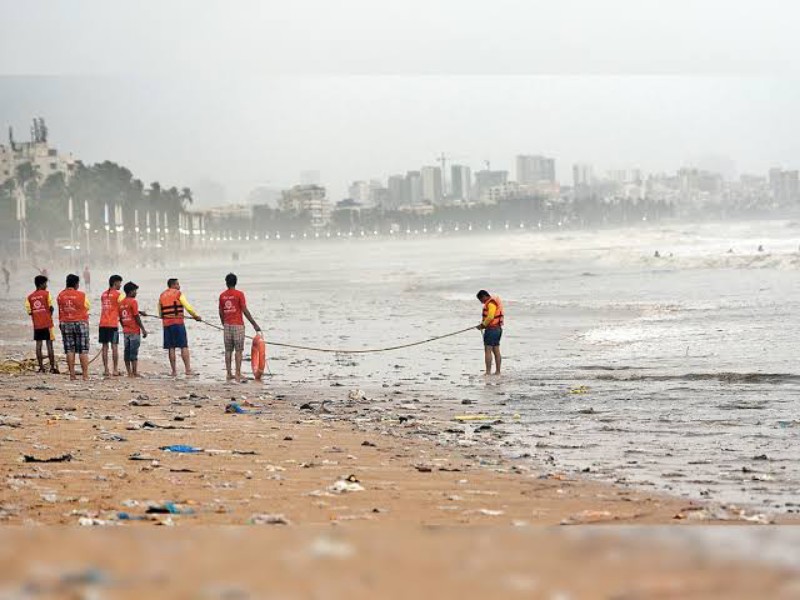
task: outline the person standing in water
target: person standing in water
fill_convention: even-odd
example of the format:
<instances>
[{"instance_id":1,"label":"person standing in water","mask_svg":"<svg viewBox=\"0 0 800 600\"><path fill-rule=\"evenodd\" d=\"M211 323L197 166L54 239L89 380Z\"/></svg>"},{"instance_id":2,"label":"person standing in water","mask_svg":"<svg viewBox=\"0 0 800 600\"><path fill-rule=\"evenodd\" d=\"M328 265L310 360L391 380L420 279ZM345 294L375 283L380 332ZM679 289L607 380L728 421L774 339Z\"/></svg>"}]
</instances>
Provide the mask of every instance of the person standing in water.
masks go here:
<instances>
[{"instance_id":1,"label":"person standing in water","mask_svg":"<svg viewBox=\"0 0 800 600\"><path fill-rule=\"evenodd\" d=\"M500 349L500 341L503 333L504 317L503 305L499 297L490 295L486 290L481 290L476 294L477 298L483 305L481 322L476 328L483 331L483 336L485 356L485 375L492 375L492 363L494 357L495 368L494 375L500 375L502 359Z\"/></svg>"}]
</instances>

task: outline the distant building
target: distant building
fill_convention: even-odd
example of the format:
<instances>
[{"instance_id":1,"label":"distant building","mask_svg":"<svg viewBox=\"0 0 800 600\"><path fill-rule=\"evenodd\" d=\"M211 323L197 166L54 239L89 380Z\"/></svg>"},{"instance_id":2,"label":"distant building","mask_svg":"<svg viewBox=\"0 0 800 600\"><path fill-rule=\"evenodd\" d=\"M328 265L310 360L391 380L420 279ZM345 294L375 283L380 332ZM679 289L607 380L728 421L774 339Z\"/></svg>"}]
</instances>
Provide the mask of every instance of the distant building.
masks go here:
<instances>
[{"instance_id":1,"label":"distant building","mask_svg":"<svg viewBox=\"0 0 800 600\"><path fill-rule=\"evenodd\" d=\"M368 205L370 202L370 184L366 181L354 181L349 187L349 198L364 206Z\"/></svg>"},{"instance_id":2,"label":"distant building","mask_svg":"<svg viewBox=\"0 0 800 600\"><path fill-rule=\"evenodd\" d=\"M415 206L421 204L422 200L422 181L420 171L408 171L405 178L404 205L411 206Z\"/></svg>"},{"instance_id":3,"label":"distant building","mask_svg":"<svg viewBox=\"0 0 800 600\"><path fill-rule=\"evenodd\" d=\"M782 204L788 204L797 203L800 199L800 180L797 170L785 170L778 168L774 168L769 171L769 184L773 199L775 201Z\"/></svg>"},{"instance_id":4,"label":"distant building","mask_svg":"<svg viewBox=\"0 0 800 600\"><path fill-rule=\"evenodd\" d=\"M196 214L205 216L211 224L218 224L229 220L246 221L250 221L253 214L253 208L251 205L239 204L232 204L218 207L214 207L202 212L198 211Z\"/></svg>"},{"instance_id":5,"label":"distant building","mask_svg":"<svg viewBox=\"0 0 800 600\"><path fill-rule=\"evenodd\" d=\"M508 179L508 171L494 171L486 169L475 172L475 191L474 195L480 202L490 202L489 191L492 187L501 186L507 183Z\"/></svg>"},{"instance_id":6,"label":"distant building","mask_svg":"<svg viewBox=\"0 0 800 600\"><path fill-rule=\"evenodd\" d=\"M422 183L422 200L429 202L435 205L442 203L443 197L442 177L441 168L437 166L423 166L420 171Z\"/></svg>"},{"instance_id":7,"label":"distant building","mask_svg":"<svg viewBox=\"0 0 800 600\"><path fill-rule=\"evenodd\" d=\"M388 178L387 188L387 202L385 208L391 209L395 209L404 204L408 204L405 194L406 185L405 182L406 178L402 175L393 175Z\"/></svg>"},{"instance_id":8,"label":"distant building","mask_svg":"<svg viewBox=\"0 0 800 600\"><path fill-rule=\"evenodd\" d=\"M516 158L516 168L517 182L523 185L537 184L541 182L556 182L555 167L555 159L537 155L518 155Z\"/></svg>"},{"instance_id":9,"label":"distant building","mask_svg":"<svg viewBox=\"0 0 800 600\"><path fill-rule=\"evenodd\" d=\"M279 205L281 210L299 213L308 213L311 219L311 225L315 228L320 228L325 226L330 220L330 207L326 195L326 188L316 185L297 185L288 190L284 190Z\"/></svg>"},{"instance_id":10,"label":"distant building","mask_svg":"<svg viewBox=\"0 0 800 600\"><path fill-rule=\"evenodd\" d=\"M472 177L470 167L462 165L451 165L452 199L456 201L465 202L470 202L472 195Z\"/></svg>"},{"instance_id":11,"label":"distant building","mask_svg":"<svg viewBox=\"0 0 800 600\"><path fill-rule=\"evenodd\" d=\"M592 167L586 164L575 164L573 167L573 177L574 197L577 199L585 199L590 197L593 193L594 179Z\"/></svg>"},{"instance_id":12,"label":"distant building","mask_svg":"<svg viewBox=\"0 0 800 600\"><path fill-rule=\"evenodd\" d=\"M49 146L48 137L49 131L42 118L33 119L33 125L31 129L31 140L27 142L17 142L13 136L13 130L9 128L9 146L0 145L0 184L15 176L17 167L30 162L42 182L55 173L63 173L68 179L75 170L77 162L71 154L59 154L57 149Z\"/></svg>"}]
</instances>

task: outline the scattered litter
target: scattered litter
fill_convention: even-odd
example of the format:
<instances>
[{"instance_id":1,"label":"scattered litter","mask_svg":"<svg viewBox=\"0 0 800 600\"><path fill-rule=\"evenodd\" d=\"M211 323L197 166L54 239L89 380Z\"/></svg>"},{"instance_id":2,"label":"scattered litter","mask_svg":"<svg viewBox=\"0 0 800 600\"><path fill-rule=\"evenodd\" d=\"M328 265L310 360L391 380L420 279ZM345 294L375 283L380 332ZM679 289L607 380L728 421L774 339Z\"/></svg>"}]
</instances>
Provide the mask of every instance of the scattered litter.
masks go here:
<instances>
[{"instance_id":1,"label":"scattered litter","mask_svg":"<svg viewBox=\"0 0 800 600\"><path fill-rule=\"evenodd\" d=\"M146 455L139 452L136 452L131 454L128 458L128 460L135 461L152 461L157 460L155 457Z\"/></svg>"},{"instance_id":2,"label":"scattered litter","mask_svg":"<svg viewBox=\"0 0 800 600\"><path fill-rule=\"evenodd\" d=\"M249 518L249 523L255 525L291 525L291 521L282 514L254 514Z\"/></svg>"},{"instance_id":3,"label":"scattered litter","mask_svg":"<svg viewBox=\"0 0 800 600\"><path fill-rule=\"evenodd\" d=\"M158 449L168 452L177 453L200 453L204 451L201 448L197 448L189 445L179 444L174 445L162 446Z\"/></svg>"},{"instance_id":4,"label":"scattered litter","mask_svg":"<svg viewBox=\"0 0 800 600\"><path fill-rule=\"evenodd\" d=\"M488 415L482 414L477 414L473 415L459 415L454 417L454 420L462 422L469 421L491 420L493 418Z\"/></svg>"},{"instance_id":5,"label":"scattered litter","mask_svg":"<svg viewBox=\"0 0 800 600\"><path fill-rule=\"evenodd\" d=\"M225 414L245 414L249 412L243 408L236 402L231 402L226 405L225 410Z\"/></svg>"},{"instance_id":6,"label":"scattered litter","mask_svg":"<svg viewBox=\"0 0 800 600\"><path fill-rule=\"evenodd\" d=\"M166 502L162 504L151 505L145 510L146 514L162 514L185 515L195 514L192 508L181 508L173 502Z\"/></svg>"},{"instance_id":7,"label":"scattered litter","mask_svg":"<svg viewBox=\"0 0 800 600\"><path fill-rule=\"evenodd\" d=\"M590 389L588 386L582 385L572 388L569 393L577 395L589 393Z\"/></svg>"},{"instance_id":8,"label":"scattered litter","mask_svg":"<svg viewBox=\"0 0 800 600\"><path fill-rule=\"evenodd\" d=\"M0 416L0 426L4 426L8 427L15 428L21 427L22 423L22 419L20 418L8 416Z\"/></svg>"},{"instance_id":9,"label":"scattered litter","mask_svg":"<svg viewBox=\"0 0 800 600\"><path fill-rule=\"evenodd\" d=\"M332 485L327 488L329 492L338 493L344 493L364 491L364 487L360 485L360 481L352 474L345 479L338 480Z\"/></svg>"},{"instance_id":10,"label":"scattered litter","mask_svg":"<svg viewBox=\"0 0 800 600\"><path fill-rule=\"evenodd\" d=\"M707 507L697 506L690 506L683 509L677 514L673 518L677 520L724 521L742 521L765 525L773 523L773 519L765 514L748 514L745 510L732 506Z\"/></svg>"},{"instance_id":11,"label":"scattered litter","mask_svg":"<svg viewBox=\"0 0 800 600\"><path fill-rule=\"evenodd\" d=\"M429 465L419 464L418 465L414 465L415 469L420 472L424 472L427 473L432 472L433 468Z\"/></svg>"},{"instance_id":12,"label":"scattered litter","mask_svg":"<svg viewBox=\"0 0 800 600\"><path fill-rule=\"evenodd\" d=\"M504 513L504 511L500 510L484 509L486 508L482 509L479 509L477 512L482 515L489 516L502 516Z\"/></svg>"},{"instance_id":13,"label":"scattered litter","mask_svg":"<svg viewBox=\"0 0 800 600\"><path fill-rule=\"evenodd\" d=\"M52 463L69 462L73 460L73 455L69 453L65 453L65 454L57 456L45 458L38 458L32 455L23 455L24 462L29 463Z\"/></svg>"},{"instance_id":14,"label":"scattered litter","mask_svg":"<svg viewBox=\"0 0 800 600\"><path fill-rule=\"evenodd\" d=\"M116 523L112 521L95 518L82 517L78 519L78 524L85 527L94 526L104 526L115 525Z\"/></svg>"}]
</instances>

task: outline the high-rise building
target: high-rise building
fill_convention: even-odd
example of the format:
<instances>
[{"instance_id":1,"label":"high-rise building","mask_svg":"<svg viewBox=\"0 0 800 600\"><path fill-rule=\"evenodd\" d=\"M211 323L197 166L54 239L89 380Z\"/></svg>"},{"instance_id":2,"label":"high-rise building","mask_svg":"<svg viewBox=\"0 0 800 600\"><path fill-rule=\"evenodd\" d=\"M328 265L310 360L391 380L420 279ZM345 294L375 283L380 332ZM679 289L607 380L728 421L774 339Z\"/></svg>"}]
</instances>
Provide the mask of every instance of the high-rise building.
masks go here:
<instances>
[{"instance_id":1,"label":"high-rise building","mask_svg":"<svg viewBox=\"0 0 800 600\"><path fill-rule=\"evenodd\" d=\"M452 198L456 201L466 202L470 201L472 188L471 173L470 167L462 165L451 165Z\"/></svg>"},{"instance_id":2,"label":"high-rise building","mask_svg":"<svg viewBox=\"0 0 800 600\"><path fill-rule=\"evenodd\" d=\"M283 191L279 206L281 210L289 211L297 213L308 213L311 219L311 225L315 228L320 228L327 224L330 218L330 207L326 195L326 191L324 187L313 185L297 185L288 190Z\"/></svg>"},{"instance_id":3,"label":"high-rise building","mask_svg":"<svg viewBox=\"0 0 800 600\"><path fill-rule=\"evenodd\" d=\"M422 201L422 181L420 171L408 171L405 180L405 190L404 194L405 200L404 204L412 206L419 205Z\"/></svg>"},{"instance_id":4,"label":"high-rise building","mask_svg":"<svg viewBox=\"0 0 800 600\"><path fill-rule=\"evenodd\" d=\"M76 168L76 161L71 154L59 154L57 150L49 145L48 136L49 131L42 118L33 119L33 125L31 129L31 140L27 142L19 142L14 139L13 131L9 128L9 147L0 144L0 184L15 176L17 167L24 164L31 164L43 182L50 175L61 173L68 179Z\"/></svg>"},{"instance_id":5,"label":"high-rise building","mask_svg":"<svg viewBox=\"0 0 800 600\"><path fill-rule=\"evenodd\" d=\"M542 182L556 182L555 169L555 159L537 155L518 155L516 158L516 166L517 182L523 185L533 185Z\"/></svg>"},{"instance_id":6,"label":"high-rise building","mask_svg":"<svg viewBox=\"0 0 800 600\"><path fill-rule=\"evenodd\" d=\"M321 185L321 175L320 171L316 170L304 170L300 172L300 185L313 185L317 186Z\"/></svg>"},{"instance_id":7,"label":"high-rise building","mask_svg":"<svg viewBox=\"0 0 800 600\"><path fill-rule=\"evenodd\" d=\"M367 181L354 181L349 187L349 198L362 205L368 205L370 202L370 185Z\"/></svg>"},{"instance_id":8,"label":"high-rise building","mask_svg":"<svg viewBox=\"0 0 800 600\"><path fill-rule=\"evenodd\" d=\"M498 186L502 186L506 184L508 180L508 171L494 171L486 169L475 172L475 197L482 202L489 202L489 190L494 187Z\"/></svg>"},{"instance_id":9,"label":"high-rise building","mask_svg":"<svg viewBox=\"0 0 800 600\"><path fill-rule=\"evenodd\" d=\"M774 168L769 171L769 182L772 193L773 199L777 202L786 204L799 202L800 198L800 178L797 170L785 170L778 168Z\"/></svg>"},{"instance_id":10,"label":"high-rise building","mask_svg":"<svg viewBox=\"0 0 800 600\"><path fill-rule=\"evenodd\" d=\"M422 200L435 204L441 204L443 199L442 186L442 177L441 168L437 166L423 166L420 171L422 182Z\"/></svg>"},{"instance_id":11,"label":"high-rise building","mask_svg":"<svg viewBox=\"0 0 800 600\"><path fill-rule=\"evenodd\" d=\"M387 188L388 186L388 193L387 206L384 208L395 209L405 204L409 203L405 194L406 187L405 182L405 177L402 175L393 175L388 178Z\"/></svg>"},{"instance_id":12,"label":"high-rise building","mask_svg":"<svg viewBox=\"0 0 800 600\"><path fill-rule=\"evenodd\" d=\"M573 167L573 182L575 198L581 199L585 199L591 196L594 182L592 167L586 164L575 164Z\"/></svg>"}]
</instances>

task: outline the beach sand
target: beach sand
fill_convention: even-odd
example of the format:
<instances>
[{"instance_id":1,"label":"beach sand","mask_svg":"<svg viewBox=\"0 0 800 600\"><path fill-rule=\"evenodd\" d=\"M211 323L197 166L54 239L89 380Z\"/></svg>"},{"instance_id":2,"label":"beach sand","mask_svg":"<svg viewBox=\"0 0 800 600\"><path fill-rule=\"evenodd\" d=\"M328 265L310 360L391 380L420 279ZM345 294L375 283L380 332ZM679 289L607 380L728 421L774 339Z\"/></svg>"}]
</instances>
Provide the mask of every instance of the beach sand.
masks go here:
<instances>
[{"instance_id":1,"label":"beach sand","mask_svg":"<svg viewBox=\"0 0 800 600\"><path fill-rule=\"evenodd\" d=\"M7 373L0 376L0 513L2 548L0 574L4 592L33 594L37 597L196 597L233 598L280 597L506 597L578 598L699 597L791 597L799 591L797 572L779 564L766 564L714 552L691 537L656 541L649 528L585 527L589 525L649 525L689 531L702 529L687 524L760 522L765 516L533 469L528 461L503 458L477 432L462 446L460 433L481 424L456 422L434 413L414 418L401 394L373 414L370 398L346 388L278 388L267 383L227 384L153 376L143 379L113 378L71 382L64 376ZM199 451L181 454L162 449L179 443ZM147 364L144 372L164 373L164 365ZM233 401L245 414L225 412Z\"/></svg>"}]
</instances>

